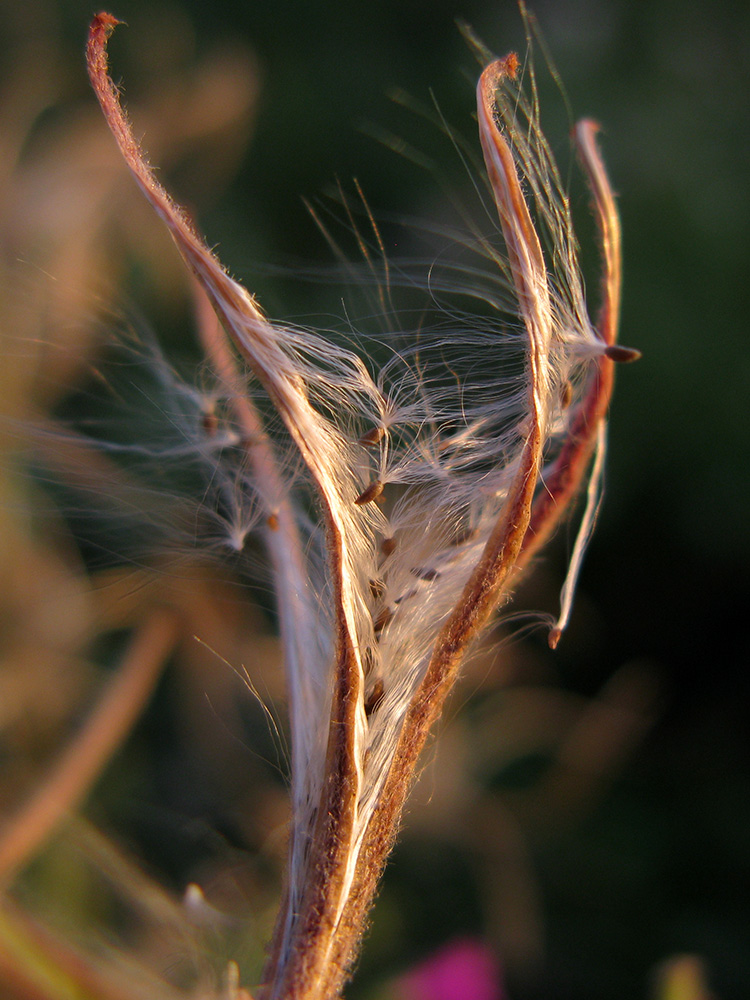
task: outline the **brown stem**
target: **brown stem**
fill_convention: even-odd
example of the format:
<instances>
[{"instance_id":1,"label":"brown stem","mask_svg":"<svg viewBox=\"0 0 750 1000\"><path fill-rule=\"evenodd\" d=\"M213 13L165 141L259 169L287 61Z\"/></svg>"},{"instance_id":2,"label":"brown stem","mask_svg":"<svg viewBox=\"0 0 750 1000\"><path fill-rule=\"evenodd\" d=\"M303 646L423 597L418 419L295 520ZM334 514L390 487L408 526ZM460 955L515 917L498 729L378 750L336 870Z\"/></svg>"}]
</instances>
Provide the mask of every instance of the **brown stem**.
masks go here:
<instances>
[{"instance_id":1,"label":"brown stem","mask_svg":"<svg viewBox=\"0 0 750 1000\"><path fill-rule=\"evenodd\" d=\"M395 755L377 807L369 824L359 856L356 873L338 929L336 940L319 992L310 994L310 998L338 997L357 952L365 923L379 879L393 844L418 760L430 730L441 713L446 699L456 679L461 662L471 643L488 619L502 596L513 571L529 522L532 498L536 484L541 446L541 436L538 426L529 439L514 490L459 603L437 642L424 678L409 708Z\"/></svg>"},{"instance_id":2,"label":"brown stem","mask_svg":"<svg viewBox=\"0 0 750 1000\"><path fill-rule=\"evenodd\" d=\"M309 832L312 844L300 917L291 913L294 922L289 939L276 949L271 972L274 998L281 990L286 1000L309 992L313 968L325 962L326 940L330 938L338 909L358 790L359 775L353 742L362 675L352 627L345 535L340 516L342 486L339 468L334 468L326 447L331 431L311 405L298 372L293 369L281 343L282 335L264 316L250 295L228 275L197 233L185 213L172 201L145 161L120 104L119 95L108 73L106 43L118 20L104 12L95 17L90 27L87 56L90 79L112 133L140 188L169 229L182 256L206 292L225 329L270 396L318 490L325 525L336 625L336 655L324 786L318 807L316 829Z\"/></svg>"}]
</instances>

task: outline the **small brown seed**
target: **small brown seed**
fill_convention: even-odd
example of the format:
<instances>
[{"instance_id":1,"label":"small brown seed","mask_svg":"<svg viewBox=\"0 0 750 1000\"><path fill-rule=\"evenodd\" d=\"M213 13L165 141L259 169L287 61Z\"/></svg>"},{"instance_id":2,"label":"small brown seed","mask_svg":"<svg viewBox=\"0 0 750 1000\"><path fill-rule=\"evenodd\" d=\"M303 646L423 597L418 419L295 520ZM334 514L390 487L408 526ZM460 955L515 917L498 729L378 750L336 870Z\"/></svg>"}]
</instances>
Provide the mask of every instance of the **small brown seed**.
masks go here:
<instances>
[{"instance_id":1,"label":"small brown seed","mask_svg":"<svg viewBox=\"0 0 750 1000\"><path fill-rule=\"evenodd\" d=\"M548 638L548 644L550 649L556 649L562 634L562 630L556 626L549 631Z\"/></svg>"},{"instance_id":2,"label":"small brown seed","mask_svg":"<svg viewBox=\"0 0 750 1000\"><path fill-rule=\"evenodd\" d=\"M458 533L452 540L451 544L457 547L462 545L477 538L479 533L477 528L468 528Z\"/></svg>"},{"instance_id":3,"label":"small brown seed","mask_svg":"<svg viewBox=\"0 0 750 1000\"><path fill-rule=\"evenodd\" d=\"M381 551L384 556L389 556L397 549L397 540L393 537L389 537L382 540L380 546Z\"/></svg>"},{"instance_id":4,"label":"small brown seed","mask_svg":"<svg viewBox=\"0 0 750 1000\"><path fill-rule=\"evenodd\" d=\"M201 420L201 426L205 433L211 437L215 436L218 431L219 425L219 421L217 415L212 411L207 411L203 413Z\"/></svg>"},{"instance_id":5,"label":"small brown seed","mask_svg":"<svg viewBox=\"0 0 750 1000\"><path fill-rule=\"evenodd\" d=\"M383 483L379 480L375 480L355 499L354 503L361 506L374 501L383 493L384 487Z\"/></svg>"},{"instance_id":6,"label":"small brown seed","mask_svg":"<svg viewBox=\"0 0 750 1000\"><path fill-rule=\"evenodd\" d=\"M373 446L379 444L385 434L385 429L381 426L376 426L368 431L359 438L359 443L364 446Z\"/></svg>"},{"instance_id":7,"label":"small brown seed","mask_svg":"<svg viewBox=\"0 0 750 1000\"><path fill-rule=\"evenodd\" d=\"M268 516L266 520L266 524L269 529L274 531L278 530L279 526L278 516L273 513Z\"/></svg>"},{"instance_id":8,"label":"small brown seed","mask_svg":"<svg viewBox=\"0 0 750 1000\"><path fill-rule=\"evenodd\" d=\"M642 356L640 351L636 349L627 347L617 344L607 345L604 351L605 356L618 363L629 363L637 360Z\"/></svg>"},{"instance_id":9,"label":"small brown seed","mask_svg":"<svg viewBox=\"0 0 750 1000\"><path fill-rule=\"evenodd\" d=\"M383 681L379 679L375 682L371 692L366 697L364 707L366 716L369 717L378 706L384 695L384 688Z\"/></svg>"},{"instance_id":10,"label":"small brown seed","mask_svg":"<svg viewBox=\"0 0 750 1000\"><path fill-rule=\"evenodd\" d=\"M377 636L393 618L394 614L392 608L385 606L373 623L373 628Z\"/></svg>"},{"instance_id":11,"label":"small brown seed","mask_svg":"<svg viewBox=\"0 0 750 1000\"><path fill-rule=\"evenodd\" d=\"M428 582L437 579L440 575L439 571L428 567L411 568L411 572L420 579Z\"/></svg>"},{"instance_id":12,"label":"small brown seed","mask_svg":"<svg viewBox=\"0 0 750 1000\"><path fill-rule=\"evenodd\" d=\"M417 592L416 589L412 589L407 592L401 595L393 601L397 605L401 604L402 602L411 598L416 595Z\"/></svg>"},{"instance_id":13,"label":"small brown seed","mask_svg":"<svg viewBox=\"0 0 750 1000\"><path fill-rule=\"evenodd\" d=\"M572 385L569 381L565 381L561 387L560 396L560 403L561 409L566 410L571 404L573 396L573 389Z\"/></svg>"}]
</instances>

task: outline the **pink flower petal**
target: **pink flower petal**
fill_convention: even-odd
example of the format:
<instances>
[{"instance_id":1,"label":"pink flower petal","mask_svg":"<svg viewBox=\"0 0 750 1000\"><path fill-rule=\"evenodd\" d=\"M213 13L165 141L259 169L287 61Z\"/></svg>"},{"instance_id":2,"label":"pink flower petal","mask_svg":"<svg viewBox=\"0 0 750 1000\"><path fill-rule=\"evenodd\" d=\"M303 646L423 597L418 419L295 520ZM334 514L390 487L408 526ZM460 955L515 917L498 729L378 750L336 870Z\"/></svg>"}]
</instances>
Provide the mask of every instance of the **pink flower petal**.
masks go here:
<instances>
[{"instance_id":1,"label":"pink flower petal","mask_svg":"<svg viewBox=\"0 0 750 1000\"><path fill-rule=\"evenodd\" d=\"M507 1000L507 995L501 983L501 973L498 963L487 947L479 941L467 938L451 942L401 977L397 983L396 994L400 1000Z\"/></svg>"}]
</instances>

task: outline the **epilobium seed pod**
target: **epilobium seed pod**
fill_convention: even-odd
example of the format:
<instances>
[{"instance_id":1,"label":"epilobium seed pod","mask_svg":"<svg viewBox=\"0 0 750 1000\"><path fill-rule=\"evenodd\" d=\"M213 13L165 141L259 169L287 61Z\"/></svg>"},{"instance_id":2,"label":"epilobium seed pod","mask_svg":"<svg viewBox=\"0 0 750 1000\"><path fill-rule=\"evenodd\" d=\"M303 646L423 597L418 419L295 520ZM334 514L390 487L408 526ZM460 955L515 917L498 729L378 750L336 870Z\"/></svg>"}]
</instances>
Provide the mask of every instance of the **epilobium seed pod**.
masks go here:
<instances>
[{"instance_id":1,"label":"epilobium seed pod","mask_svg":"<svg viewBox=\"0 0 750 1000\"><path fill-rule=\"evenodd\" d=\"M107 69L106 40L117 20L102 13L92 23L88 53L91 80L112 133L143 192L170 231L184 260L208 298L234 351L251 371L286 432L271 439L251 397L234 398L235 418L245 433L253 487L268 509L260 524L273 576L286 662L292 736L292 819L289 878L262 990L268 1000L337 997L355 955L362 928L427 733L440 712L467 650L588 477L588 498L551 644L563 629L577 572L598 506L613 362L632 360L636 352L615 346L620 289L619 226L614 201L589 120L577 125L575 143L593 196L604 260L602 307L596 322L589 319L568 198L540 125L535 86L527 97L516 54L488 63L476 88L479 137L499 227L491 239L477 236L465 244L483 258L484 286L462 292L491 307L481 315L446 310L436 330L412 330L405 316L396 342L384 340L379 363L317 333L275 323L265 316L252 296L228 274L151 172L133 136ZM305 545L310 512L301 486L284 475L286 452L295 452L320 514L324 546ZM218 327L203 340L214 367L231 382L230 351ZM428 289L433 304L454 289L462 274L447 270L442 277L430 267ZM376 243L383 244L367 208Z\"/></svg>"}]
</instances>

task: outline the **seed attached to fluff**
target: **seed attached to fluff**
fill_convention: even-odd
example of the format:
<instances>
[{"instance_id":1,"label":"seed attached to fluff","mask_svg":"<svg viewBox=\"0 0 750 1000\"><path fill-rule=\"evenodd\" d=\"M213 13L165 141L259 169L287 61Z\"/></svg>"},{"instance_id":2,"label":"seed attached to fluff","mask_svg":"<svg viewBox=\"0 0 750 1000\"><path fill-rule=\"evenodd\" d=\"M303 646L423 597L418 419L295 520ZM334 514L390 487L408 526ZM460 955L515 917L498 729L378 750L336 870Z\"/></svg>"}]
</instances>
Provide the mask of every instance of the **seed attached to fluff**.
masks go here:
<instances>
[{"instance_id":1,"label":"seed attached to fluff","mask_svg":"<svg viewBox=\"0 0 750 1000\"><path fill-rule=\"evenodd\" d=\"M451 541L451 545L458 547L477 538L479 533L478 529L474 528L468 528L457 533Z\"/></svg>"},{"instance_id":2,"label":"seed attached to fluff","mask_svg":"<svg viewBox=\"0 0 750 1000\"><path fill-rule=\"evenodd\" d=\"M394 615L393 611L389 606L384 607L375 620L373 624L373 628L376 634L379 634L392 619Z\"/></svg>"},{"instance_id":3,"label":"seed attached to fluff","mask_svg":"<svg viewBox=\"0 0 750 1000\"><path fill-rule=\"evenodd\" d=\"M416 567L411 569L411 572L420 579L428 582L437 579L440 575L439 571L428 567Z\"/></svg>"},{"instance_id":4,"label":"seed attached to fluff","mask_svg":"<svg viewBox=\"0 0 750 1000\"><path fill-rule=\"evenodd\" d=\"M630 348L617 344L607 345L604 351L605 356L618 363L629 363L640 359L642 355L638 349Z\"/></svg>"},{"instance_id":5,"label":"seed attached to fluff","mask_svg":"<svg viewBox=\"0 0 750 1000\"><path fill-rule=\"evenodd\" d=\"M389 537L382 540L380 546L381 551L384 556L389 556L397 549L397 540L393 537Z\"/></svg>"},{"instance_id":6,"label":"seed attached to fluff","mask_svg":"<svg viewBox=\"0 0 750 1000\"><path fill-rule=\"evenodd\" d=\"M212 410L208 410L201 416L201 427L208 436L213 437L217 434L219 426L219 421L216 413Z\"/></svg>"},{"instance_id":7,"label":"seed attached to fluff","mask_svg":"<svg viewBox=\"0 0 750 1000\"><path fill-rule=\"evenodd\" d=\"M277 515L272 513L266 518L266 524L269 529L275 531L279 529L279 523Z\"/></svg>"},{"instance_id":8,"label":"seed attached to fluff","mask_svg":"<svg viewBox=\"0 0 750 1000\"><path fill-rule=\"evenodd\" d=\"M368 647L361 653L363 672L366 679L371 673L372 673L375 661L373 650Z\"/></svg>"},{"instance_id":9,"label":"seed attached to fluff","mask_svg":"<svg viewBox=\"0 0 750 1000\"><path fill-rule=\"evenodd\" d=\"M366 716L369 717L382 700L384 693L384 688L383 681L378 679L375 683L371 691L365 700L364 707Z\"/></svg>"},{"instance_id":10,"label":"seed attached to fluff","mask_svg":"<svg viewBox=\"0 0 750 1000\"><path fill-rule=\"evenodd\" d=\"M393 601L397 605L401 604L402 602L410 599L417 594L417 589L412 589L407 592L401 595Z\"/></svg>"},{"instance_id":11,"label":"seed attached to fluff","mask_svg":"<svg viewBox=\"0 0 750 1000\"><path fill-rule=\"evenodd\" d=\"M359 438L359 443L364 446L373 446L379 444L385 434L385 429L381 426L375 426Z\"/></svg>"},{"instance_id":12,"label":"seed attached to fluff","mask_svg":"<svg viewBox=\"0 0 750 1000\"><path fill-rule=\"evenodd\" d=\"M378 499L383 492L384 488L384 484L379 480L375 480L355 499L354 503L361 506L374 501Z\"/></svg>"},{"instance_id":13,"label":"seed attached to fluff","mask_svg":"<svg viewBox=\"0 0 750 1000\"><path fill-rule=\"evenodd\" d=\"M560 392L560 406L562 410L567 410L572 401L573 395L573 389L572 385L569 381L565 381L562 386Z\"/></svg>"}]
</instances>

